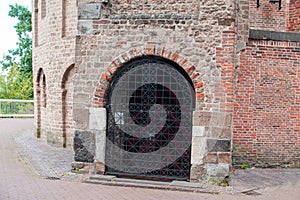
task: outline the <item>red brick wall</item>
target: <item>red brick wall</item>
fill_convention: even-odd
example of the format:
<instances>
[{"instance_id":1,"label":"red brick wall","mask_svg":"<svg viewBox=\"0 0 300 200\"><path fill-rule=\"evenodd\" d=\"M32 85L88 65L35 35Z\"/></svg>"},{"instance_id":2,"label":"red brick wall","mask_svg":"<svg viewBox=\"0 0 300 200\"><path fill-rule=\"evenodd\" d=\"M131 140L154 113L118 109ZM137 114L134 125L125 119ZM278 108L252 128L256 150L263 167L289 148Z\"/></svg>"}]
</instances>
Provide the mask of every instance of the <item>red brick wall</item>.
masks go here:
<instances>
[{"instance_id":1,"label":"red brick wall","mask_svg":"<svg viewBox=\"0 0 300 200\"><path fill-rule=\"evenodd\" d=\"M232 112L233 98L233 93L234 87L233 89L234 75L234 55L235 37L234 28L230 27L230 28L222 33L222 47L217 47L216 50L216 62L217 66L221 67L222 70L221 73L222 80L220 85L216 85L215 91L215 100L220 99L221 108L219 109L230 113ZM229 130L232 128L228 127L226 128Z\"/></svg>"},{"instance_id":2,"label":"red brick wall","mask_svg":"<svg viewBox=\"0 0 300 200\"><path fill-rule=\"evenodd\" d=\"M300 0L290 0L289 15L289 21L287 29L287 31L296 32L300 32Z\"/></svg>"},{"instance_id":3,"label":"red brick wall","mask_svg":"<svg viewBox=\"0 0 300 200\"><path fill-rule=\"evenodd\" d=\"M257 2L256 0L252 0L251 2L250 0L250 13L249 22L250 28L257 29L267 30L278 31L285 31L286 29L286 20L288 19L289 7L287 3L287 0L282 0L282 7L279 11L278 8L278 3L275 4L269 3L269 0L260 0L260 5L257 9Z\"/></svg>"},{"instance_id":4,"label":"red brick wall","mask_svg":"<svg viewBox=\"0 0 300 200\"><path fill-rule=\"evenodd\" d=\"M233 162L238 163L247 163L262 166L293 165L300 164L300 81L298 75L300 71L300 43L277 42L271 41L250 41L245 50L241 55L240 62L240 66L237 71L236 100L234 107L234 113L233 152L234 150Z\"/></svg>"}]
</instances>

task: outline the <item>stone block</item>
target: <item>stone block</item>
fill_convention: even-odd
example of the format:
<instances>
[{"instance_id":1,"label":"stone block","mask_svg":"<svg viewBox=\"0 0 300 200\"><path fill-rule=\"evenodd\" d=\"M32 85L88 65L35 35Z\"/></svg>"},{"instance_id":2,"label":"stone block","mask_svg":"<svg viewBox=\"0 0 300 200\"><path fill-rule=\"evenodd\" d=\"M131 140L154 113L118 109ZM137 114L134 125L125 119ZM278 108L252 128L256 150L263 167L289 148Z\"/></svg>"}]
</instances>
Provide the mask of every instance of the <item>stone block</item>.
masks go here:
<instances>
[{"instance_id":1,"label":"stone block","mask_svg":"<svg viewBox=\"0 0 300 200\"><path fill-rule=\"evenodd\" d=\"M218 162L218 154L216 153L208 153L205 157L204 162L206 163L210 163L217 164Z\"/></svg>"},{"instance_id":2,"label":"stone block","mask_svg":"<svg viewBox=\"0 0 300 200\"><path fill-rule=\"evenodd\" d=\"M78 33L78 34L83 35L91 35L93 32L93 23L92 21L84 20L85 21L81 20L79 21L78 22L78 27L77 25Z\"/></svg>"},{"instance_id":3,"label":"stone block","mask_svg":"<svg viewBox=\"0 0 300 200\"><path fill-rule=\"evenodd\" d=\"M211 113L209 112L194 112L193 115L193 125L196 126L209 126L211 121Z\"/></svg>"},{"instance_id":4,"label":"stone block","mask_svg":"<svg viewBox=\"0 0 300 200\"><path fill-rule=\"evenodd\" d=\"M80 169L84 168L84 163L82 162L72 162L71 166L73 170L74 169Z\"/></svg>"},{"instance_id":5,"label":"stone block","mask_svg":"<svg viewBox=\"0 0 300 200\"><path fill-rule=\"evenodd\" d=\"M218 163L223 163L230 164L231 162L231 153L229 152L220 152L222 153L218 153Z\"/></svg>"},{"instance_id":6,"label":"stone block","mask_svg":"<svg viewBox=\"0 0 300 200\"><path fill-rule=\"evenodd\" d=\"M203 164L201 165L193 165L191 166L190 177L190 181L193 182L199 182L199 181L204 179L206 174L206 169L204 165Z\"/></svg>"},{"instance_id":7,"label":"stone block","mask_svg":"<svg viewBox=\"0 0 300 200\"><path fill-rule=\"evenodd\" d=\"M246 47L246 42L244 41L238 40L237 43L236 51L239 52L245 49Z\"/></svg>"},{"instance_id":8,"label":"stone block","mask_svg":"<svg viewBox=\"0 0 300 200\"><path fill-rule=\"evenodd\" d=\"M100 162L105 162L105 158L106 144L106 130L101 130L103 131L97 131L96 134L96 144L95 159Z\"/></svg>"},{"instance_id":9,"label":"stone block","mask_svg":"<svg viewBox=\"0 0 300 200\"><path fill-rule=\"evenodd\" d=\"M234 24L235 20L234 18L219 18L218 20L218 24L222 26L231 26L232 24L233 22Z\"/></svg>"},{"instance_id":10,"label":"stone block","mask_svg":"<svg viewBox=\"0 0 300 200\"><path fill-rule=\"evenodd\" d=\"M105 164L103 162L95 161L95 171L93 171L97 174L104 174L105 170Z\"/></svg>"},{"instance_id":11,"label":"stone block","mask_svg":"<svg viewBox=\"0 0 300 200\"><path fill-rule=\"evenodd\" d=\"M74 173L85 174L89 174L94 172L94 163L77 162L73 162L72 165L72 170L70 170Z\"/></svg>"},{"instance_id":12,"label":"stone block","mask_svg":"<svg viewBox=\"0 0 300 200\"><path fill-rule=\"evenodd\" d=\"M106 130L106 109L104 108L90 108L89 111L89 129L100 130Z\"/></svg>"},{"instance_id":13,"label":"stone block","mask_svg":"<svg viewBox=\"0 0 300 200\"><path fill-rule=\"evenodd\" d=\"M73 118L76 123L76 127L82 129L86 129L88 125L89 114L89 110L88 109L80 108L74 108L73 111Z\"/></svg>"},{"instance_id":14,"label":"stone block","mask_svg":"<svg viewBox=\"0 0 300 200\"><path fill-rule=\"evenodd\" d=\"M231 148L231 140L214 139L207 139L207 146L208 152L230 152Z\"/></svg>"},{"instance_id":15,"label":"stone block","mask_svg":"<svg viewBox=\"0 0 300 200\"><path fill-rule=\"evenodd\" d=\"M210 125L213 126L219 127L230 126L231 124L232 115L225 112L212 112L211 115L211 121Z\"/></svg>"},{"instance_id":16,"label":"stone block","mask_svg":"<svg viewBox=\"0 0 300 200\"><path fill-rule=\"evenodd\" d=\"M89 4L79 4L78 7L78 19L95 19L99 19L101 15L101 4L97 3L91 3Z\"/></svg>"},{"instance_id":17,"label":"stone block","mask_svg":"<svg viewBox=\"0 0 300 200\"><path fill-rule=\"evenodd\" d=\"M205 134L205 127L203 126L193 126L192 131L192 137L203 137Z\"/></svg>"},{"instance_id":18,"label":"stone block","mask_svg":"<svg viewBox=\"0 0 300 200\"><path fill-rule=\"evenodd\" d=\"M250 39L265 40L285 41L295 42L299 42L300 40L300 35L299 33L283 32L274 31L262 30L258 30L250 29L249 32L249 37Z\"/></svg>"},{"instance_id":19,"label":"stone block","mask_svg":"<svg viewBox=\"0 0 300 200\"><path fill-rule=\"evenodd\" d=\"M92 132L86 131L80 131L76 130L75 132L74 143L74 150L75 154L74 159L75 161L84 162L92 162L94 161L95 153L95 136Z\"/></svg>"},{"instance_id":20,"label":"stone block","mask_svg":"<svg viewBox=\"0 0 300 200\"><path fill-rule=\"evenodd\" d=\"M205 153L206 145L206 138L198 137L192 137L192 141L191 156L191 164L202 164L203 162L203 158Z\"/></svg>"},{"instance_id":21,"label":"stone block","mask_svg":"<svg viewBox=\"0 0 300 200\"><path fill-rule=\"evenodd\" d=\"M212 178L217 177L221 179L219 180L226 178L224 177L228 177L230 172L230 165L228 164L207 164L207 176L210 177L214 177Z\"/></svg>"},{"instance_id":22,"label":"stone block","mask_svg":"<svg viewBox=\"0 0 300 200\"><path fill-rule=\"evenodd\" d=\"M207 131L205 136L213 138L226 139L230 139L231 137L231 127L224 127L226 126L221 127L217 127L211 126L208 131Z\"/></svg>"}]
</instances>

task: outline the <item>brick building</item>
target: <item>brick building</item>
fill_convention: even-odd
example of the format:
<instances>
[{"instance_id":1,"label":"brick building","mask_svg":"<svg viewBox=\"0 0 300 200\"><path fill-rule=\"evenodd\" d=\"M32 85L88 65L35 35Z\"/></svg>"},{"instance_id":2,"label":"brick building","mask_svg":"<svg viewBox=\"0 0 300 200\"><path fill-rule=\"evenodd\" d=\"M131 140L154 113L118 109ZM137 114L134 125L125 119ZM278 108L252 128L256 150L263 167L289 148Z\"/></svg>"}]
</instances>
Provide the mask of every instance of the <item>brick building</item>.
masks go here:
<instances>
[{"instance_id":1,"label":"brick building","mask_svg":"<svg viewBox=\"0 0 300 200\"><path fill-rule=\"evenodd\" d=\"M300 63L300 0L282 0L280 10L279 3L271 3L266 0L255 1L237 0L200 1L196 0L83 0L72 1L67 0L33 0L33 67L35 94L35 116L36 136L54 146L74 148L75 160L73 167L100 173L196 181L203 179L226 177L232 164L247 164L259 166L299 166L300 162L300 97L298 81Z\"/></svg>"}]
</instances>

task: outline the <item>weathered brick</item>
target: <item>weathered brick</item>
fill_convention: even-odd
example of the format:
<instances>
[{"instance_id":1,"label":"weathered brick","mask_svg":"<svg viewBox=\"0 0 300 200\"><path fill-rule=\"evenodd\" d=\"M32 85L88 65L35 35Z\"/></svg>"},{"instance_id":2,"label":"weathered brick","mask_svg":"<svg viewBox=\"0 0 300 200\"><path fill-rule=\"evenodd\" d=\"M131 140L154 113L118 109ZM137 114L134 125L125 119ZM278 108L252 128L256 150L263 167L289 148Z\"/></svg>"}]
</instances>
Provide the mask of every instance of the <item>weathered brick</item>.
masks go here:
<instances>
[{"instance_id":1,"label":"weathered brick","mask_svg":"<svg viewBox=\"0 0 300 200\"><path fill-rule=\"evenodd\" d=\"M290 42L286 46L287 42L264 41L252 40L241 56L240 69L236 72L238 76L234 114L233 147L240 150L233 152L233 157L238 159L238 163L255 163L260 166L292 165L298 163L300 146L297 143L298 134L295 129L298 120L292 120L299 109L296 96L299 79L294 75L297 73L299 65L293 64L299 62L300 56L298 52L294 52L290 46L297 46L297 43ZM281 52L284 52L285 56L281 57ZM259 51L260 56L256 56Z\"/></svg>"}]
</instances>

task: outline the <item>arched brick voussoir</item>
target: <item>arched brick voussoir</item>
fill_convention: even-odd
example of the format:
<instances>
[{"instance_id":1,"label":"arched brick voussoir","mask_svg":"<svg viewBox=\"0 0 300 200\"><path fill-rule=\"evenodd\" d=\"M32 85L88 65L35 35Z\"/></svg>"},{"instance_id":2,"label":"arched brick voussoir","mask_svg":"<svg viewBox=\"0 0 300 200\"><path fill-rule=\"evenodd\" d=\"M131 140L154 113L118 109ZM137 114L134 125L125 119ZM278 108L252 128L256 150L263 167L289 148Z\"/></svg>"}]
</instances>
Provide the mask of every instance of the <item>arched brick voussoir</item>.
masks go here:
<instances>
[{"instance_id":1,"label":"arched brick voussoir","mask_svg":"<svg viewBox=\"0 0 300 200\"><path fill-rule=\"evenodd\" d=\"M164 47L160 47L155 45L150 45L143 48L133 48L127 52L119 56L114 60L111 63L106 69L106 71L101 73L100 79L96 88L94 92L92 106L95 107L104 107L106 100L106 94L110 83L114 75L118 69L131 60L139 57L146 56L156 56L164 58L172 61L178 64L187 74L190 78L194 85L194 88L196 92L196 99L204 98L203 87L204 83L200 79L200 73L196 69L195 65L189 62L187 58L180 55L179 53L168 50Z\"/></svg>"},{"instance_id":2,"label":"arched brick voussoir","mask_svg":"<svg viewBox=\"0 0 300 200\"><path fill-rule=\"evenodd\" d=\"M196 83L194 83L194 86L196 94L196 99L199 100L203 100L205 96L204 91L204 82L200 81Z\"/></svg>"},{"instance_id":3,"label":"arched brick voussoir","mask_svg":"<svg viewBox=\"0 0 300 200\"><path fill-rule=\"evenodd\" d=\"M92 103L92 107L96 108L100 108L105 106L106 102L106 93L110 83L111 79L111 74L107 72L103 72L100 77L100 79L95 89L93 96Z\"/></svg>"}]
</instances>

